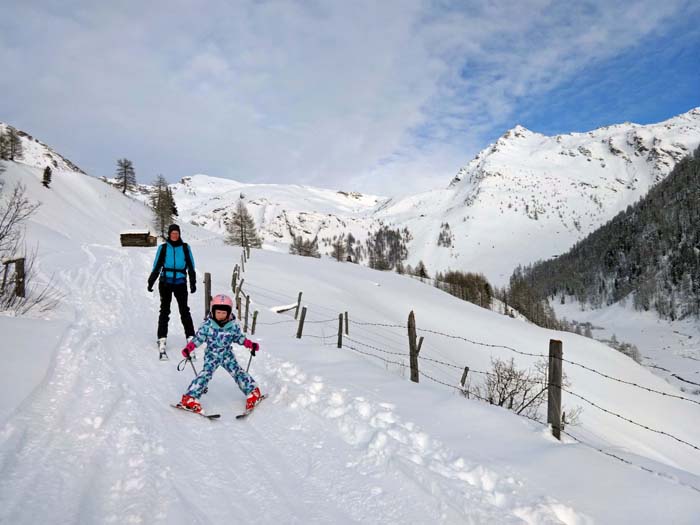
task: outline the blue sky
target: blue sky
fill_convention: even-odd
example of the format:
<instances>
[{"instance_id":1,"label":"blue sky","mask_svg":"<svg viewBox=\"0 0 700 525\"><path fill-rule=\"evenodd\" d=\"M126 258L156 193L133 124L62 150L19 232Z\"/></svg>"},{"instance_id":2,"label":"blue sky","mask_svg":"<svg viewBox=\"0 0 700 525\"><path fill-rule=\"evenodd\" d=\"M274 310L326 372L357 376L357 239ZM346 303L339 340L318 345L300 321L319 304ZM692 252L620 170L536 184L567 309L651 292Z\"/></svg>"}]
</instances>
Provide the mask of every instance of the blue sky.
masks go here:
<instances>
[{"instance_id":1,"label":"blue sky","mask_svg":"<svg viewBox=\"0 0 700 525\"><path fill-rule=\"evenodd\" d=\"M387 195L444 187L474 155L516 123L546 134L580 131L624 121L647 123L663 120L700 105L700 33L692 21L700 19L700 3L682 0L620 2L539 0L495 2L407 0L305 1L281 0L106 2L68 0L3 3L0 13L0 119L37 136L95 176L113 175L117 158L131 158L140 181L149 182L162 173L170 182L198 172L248 182L304 184Z\"/></svg>"},{"instance_id":2,"label":"blue sky","mask_svg":"<svg viewBox=\"0 0 700 525\"><path fill-rule=\"evenodd\" d=\"M678 20L666 26L662 36L653 35L641 40L639 44L609 59L596 64L545 95L537 97L521 110L522 126L550 135L575 131L585 131L607 125L628 121L640 124L647 124L662 121L700 105L700 26L697 18L679 16Z\"/></svg>"}]
</instances>

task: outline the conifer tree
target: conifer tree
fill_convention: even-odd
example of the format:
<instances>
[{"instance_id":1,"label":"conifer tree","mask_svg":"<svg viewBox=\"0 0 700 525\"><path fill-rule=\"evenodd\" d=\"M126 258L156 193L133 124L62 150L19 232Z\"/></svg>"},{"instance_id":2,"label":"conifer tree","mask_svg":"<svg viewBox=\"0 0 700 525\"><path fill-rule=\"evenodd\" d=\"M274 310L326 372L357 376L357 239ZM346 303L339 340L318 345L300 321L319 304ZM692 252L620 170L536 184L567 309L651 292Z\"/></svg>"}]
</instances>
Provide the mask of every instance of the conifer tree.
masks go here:
<instances>
[{"instance_id":1,"label":"conifer tree","mask_svg":"<svg viewBox=\"0 0 700 525\"><path fill-rule=\"evenodd\" d=\"M46 166L46 167L43 173L43 177L42 184L48 189L51 183L52 171L50 167L51 166Z\"/></svg>"},{"instance_id":2,"label":"conifer tree","mask_svg":"<svg viewBox=\"0 0 700 525\"><path fill-rule=\"evenodd\" d=\"M117 161L117 167L116 178L118 185L122 189L122 193L125 194L127 190L132 190L136 183L136 176L132 161L128 159L124 158Z\"/></svg>"},{"instance_id":3,"label":"conifer tree","mask_svg":"<svg viewBox=\"0 0 700 525\"><path fill-rule=\"evenodd\" d=\"M174 197L172 191L172 190L169 186L168 188L169 200L172 206L172 214L174 217L178 217L179 215Z\"/></svg>"},{"instance_id":4,"label":"conifer tree","mask_svg":"<svg viewBox=\"0 0 700 525\"><path fill-rule=\"evenodd\" d=\"M344 235L341 235L338 239L333 242L332 251L332 256L339 262L346 261L346 241Z\"/></svg>"},{"instance_id":5,"label":"conifer tree","mask_svg":"<svg viewBox=\"0 0 700 525\"><path fill-rule=\"evenodd\" d=\"M6 135L7 137L8 158L12 161L17 160L21 160L23 157L23 148L21 139L16 129L9 127Z\"/></svg>"},{"instance_id":6,"label":"conifer tree","mask_svg":"<svg viewBox=\"0 0 700 525\"><path fill-rule=\"evenodd\" d=\"M150 196L150 201L154 216L155 225L161 236L165 237L166 230L171 223L175 221L173 212L174 204L172 193L169 188L165 179L162 175L159 175L154 182L154 188Z\"/></svg>"},{"instance_id":7,"label":"conifer tree","mask_svg":"<svg viewBox=\"0 0 700 525\"><path fill-rule=\"evenodd\" d=\"M262 244L257 232L254 221L242 200L239 200L235 211L232 218L227 226L227 230L228 234L225 240L226 244L255 248L260 248Z\"/></svg>"},{"instance_id":8,"label":"conifer tree","mask_svg":"<svg viewBox=\"0 0 700 525\"><path fill-rule=\"evenodd\" d=\"M9 160L9 143L8 136L5 132L0 132L0 160Z\"/></svg>"},{"instance_id":9,"label":"conifer tree","mask_svg":"<svg viewBox=\"0 0 700 525\"><path fill-rule=\"evenodd\" d=\"M320 258L321 256L318 247L318 241L317 237L311 240L304 240L302 236L293 236L293 241L290 247L289 254L298 255L309 257Z\"/></svg>"},{"instance_id":10,"label":"conifer tree","mask_svg":"<svg viewBox=\"0 0 700 525\"><path fill-rule=\"evenodd\" d=\"M419 277L424 278L429 278L429 276L425 265L421 259L413 271L413 274Z\"/></svg>"}]
</instances>

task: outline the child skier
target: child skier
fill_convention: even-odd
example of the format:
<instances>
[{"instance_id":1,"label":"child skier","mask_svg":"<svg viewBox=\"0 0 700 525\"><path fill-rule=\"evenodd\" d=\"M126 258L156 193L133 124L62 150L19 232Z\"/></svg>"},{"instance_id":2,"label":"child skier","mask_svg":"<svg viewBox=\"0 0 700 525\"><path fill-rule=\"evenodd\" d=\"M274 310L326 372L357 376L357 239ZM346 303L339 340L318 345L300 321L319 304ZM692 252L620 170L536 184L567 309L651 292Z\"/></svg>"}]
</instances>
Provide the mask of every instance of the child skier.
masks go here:
<instances>
[{"instance_id":1,"label":"child skier","mask_svg":"<svg viewBox=\"0 0 700 525\"><path fill-rule=\"evenodd\" d=\"M247 396L246 405L246 410L250 410L261 400L261 393L252 377L240 367L231 349L233 342L245 346L254 355L259 348L259 344L250 340L242 332L232 313L233 303L231 298L220 293L212 299L210 315L196 333L194 337L182 351L182 355L188 359L197 346L207 343L202 370L191 383L187 392L182 396L181 405L194 412L201 412L202 408L198 400L205 390L214 372L219 366L223 366L231 375L237 383L242 392Z\"/></svg>"}]
</instances>

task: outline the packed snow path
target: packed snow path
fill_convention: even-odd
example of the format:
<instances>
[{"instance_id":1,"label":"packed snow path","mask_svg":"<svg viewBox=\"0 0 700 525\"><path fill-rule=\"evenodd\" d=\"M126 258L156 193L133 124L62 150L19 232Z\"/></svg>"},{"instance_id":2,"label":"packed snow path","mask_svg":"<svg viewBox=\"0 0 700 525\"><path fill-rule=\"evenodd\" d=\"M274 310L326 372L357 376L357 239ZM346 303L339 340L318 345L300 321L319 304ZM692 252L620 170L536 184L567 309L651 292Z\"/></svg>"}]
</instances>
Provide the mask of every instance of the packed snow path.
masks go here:
<instances>
[{"instance_id":1,"label":"packed snow path","mask_svg":"<svg viewBox=\"0 0 700 525\"><path fill-rule=\"evenodd\" d=\"M94 245L83 247L86 265L59 275L62 286L69 291L74 320L57 345L53 364L42 385L7 419L0 436L0 523L222 523L226 522L339 523L581 523L573 510L539 494L529 494L521 481L459 457L410 421L404 421L394 405L373 399L361 388L329 385L322 375L310 375L269 345L256 357L251 371L270 397L253 416L242 422L233 418L243 405L243 398L226 372L218 371L203 402L209 410L223 413L220 421L212 422L170 409L191 379L192 370L175 371L183 338L177 314L171 316L170 362L158 362L153 335L159 299L145 290L145 279L151 263L146 253ZM194 307L195 322L201 313Z\"/></svg>"}]
</instances>

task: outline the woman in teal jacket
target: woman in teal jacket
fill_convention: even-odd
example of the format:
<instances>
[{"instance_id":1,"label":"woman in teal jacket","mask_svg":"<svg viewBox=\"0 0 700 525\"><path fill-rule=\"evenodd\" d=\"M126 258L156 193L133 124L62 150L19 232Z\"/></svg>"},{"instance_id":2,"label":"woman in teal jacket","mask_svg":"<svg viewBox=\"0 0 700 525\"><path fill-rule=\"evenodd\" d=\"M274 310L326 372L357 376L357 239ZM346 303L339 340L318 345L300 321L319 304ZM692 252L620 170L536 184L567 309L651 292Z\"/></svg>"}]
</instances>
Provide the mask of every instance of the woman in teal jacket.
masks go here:
<instances>
[{"instance_id":1,"label":"woman in teal jacket","mask_svg":"<svg viewBox=\"0 0 700 525\"><path fill-rule=\"evenodd\" d=\"M174 294L178 306L181 320L188 342L195 333L188 302L187 278L189 277L190 287L190 292L194 294L196 290L196 277L194 261L189 245L181 240L180 229L176 223L168 227L168 238L166 242L160 245L156 253L152 271L148 279L148 290L152 292L155 282L159 277L160 309L157 333L159 350L161 359L168 359L165 351L172 298Z\"/></svg>"}]
</instances>

